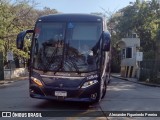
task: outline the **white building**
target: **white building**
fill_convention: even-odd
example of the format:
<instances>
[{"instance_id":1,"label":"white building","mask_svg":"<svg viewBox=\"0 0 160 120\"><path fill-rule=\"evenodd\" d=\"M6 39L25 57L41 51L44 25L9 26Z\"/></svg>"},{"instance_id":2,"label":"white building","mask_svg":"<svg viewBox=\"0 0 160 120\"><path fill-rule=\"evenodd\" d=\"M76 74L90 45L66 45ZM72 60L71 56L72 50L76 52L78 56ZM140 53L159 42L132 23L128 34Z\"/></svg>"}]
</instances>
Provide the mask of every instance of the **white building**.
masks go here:
<instances>
[{"instance_id":1,"label":"white building","mask_svg":"<svg viewBox=\"0 0 160 120\"><path fill-rule=\"evenodd\" d=\"M138 38L122 38L122 39L118 44L118 45L121 49L121 76L124 77L138 77L137 74L138 69L139 65L138 67L137 54L138 53L140 46L140 39Z\"/></svg>"}]
</instances>

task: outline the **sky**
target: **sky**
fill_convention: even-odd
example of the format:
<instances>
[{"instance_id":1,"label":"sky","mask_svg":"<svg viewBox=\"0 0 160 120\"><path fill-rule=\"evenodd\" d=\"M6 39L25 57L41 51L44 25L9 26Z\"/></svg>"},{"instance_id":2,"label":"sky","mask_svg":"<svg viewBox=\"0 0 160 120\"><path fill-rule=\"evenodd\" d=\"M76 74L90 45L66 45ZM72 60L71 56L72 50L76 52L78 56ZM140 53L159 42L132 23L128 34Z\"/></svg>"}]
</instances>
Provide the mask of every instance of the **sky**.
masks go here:
<instances>
[{"instance_id":1,"label":"sky","mask_svg":"<svg viewBox=\"0 0 160 120\"><path fill-rule=\"evenodd\" d=\"M58 10L59 12L66 13L92 13L99 12L104 13L106 11L110 13L108 14L114 13L120 9L128 5L129 5L130 2L134 2L137 0L35 0L36 3L40 3L35 8L42 9L45 7L49 7L49 8Z\"/></svg>"}]
</instances>

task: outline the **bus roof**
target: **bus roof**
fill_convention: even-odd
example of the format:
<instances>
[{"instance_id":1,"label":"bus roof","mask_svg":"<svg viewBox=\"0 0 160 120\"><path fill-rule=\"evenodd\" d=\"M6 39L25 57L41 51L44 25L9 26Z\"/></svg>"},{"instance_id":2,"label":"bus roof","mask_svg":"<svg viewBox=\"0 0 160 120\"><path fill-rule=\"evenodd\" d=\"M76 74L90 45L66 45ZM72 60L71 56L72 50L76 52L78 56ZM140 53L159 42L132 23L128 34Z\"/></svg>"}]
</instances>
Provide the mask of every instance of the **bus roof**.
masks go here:
<instances>
[{"instance_id":1,"label":"bus roof","mask_svg":"<svg viewBox=\"0 0 160 120\"><path fill-rule=\"evenodd\" d=\"M39 21L46 22L50 22L54 21L63 22L76 21L74 22L79 21L80 21L84 22L82 21L89 22L99 22L103 21L103 18L99 16L95 15L87 14L51 14L53 15L42 16L39 18L38 18L37 22L41 22Z\"/></svg>"}]
</instances>

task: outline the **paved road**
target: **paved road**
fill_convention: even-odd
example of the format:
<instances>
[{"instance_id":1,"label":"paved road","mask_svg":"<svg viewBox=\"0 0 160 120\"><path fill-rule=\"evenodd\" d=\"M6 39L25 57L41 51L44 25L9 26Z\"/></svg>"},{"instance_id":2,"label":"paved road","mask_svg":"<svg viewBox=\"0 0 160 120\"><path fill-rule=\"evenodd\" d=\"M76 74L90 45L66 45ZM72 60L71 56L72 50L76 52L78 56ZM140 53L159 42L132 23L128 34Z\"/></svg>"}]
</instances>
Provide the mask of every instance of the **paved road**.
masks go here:
<instances>
[{"instance_id":1,"label":"paved road","mask_svg":"<svg viewBox=\"0 0 160 120\"><path fill-rule=\"evenodd\" d=\"M152 87L139 84L126 81L118 79L112 79L112 81L108 88L107 94L105 98L100 104L100 107L101 105L103 111L160 111L160 87ZM143 117L139 118L111 118L111 117L108 119L117 120L124 120L122 119L129 120L131 119L136 120L138 119L143 120L159 120L160 118Z\"/></svg>"},{"instance_id":2,"label":"paved road","mask_svg":"<svg viewBox=\"0 0 160 120\"><path fill-rule=\"evenodd\" d=\"M118 117L106 117L104 113L106 111L160 111L160 88L156 87L151 87L125 81L119 79L113 78L110 84L107 89L107 93L104 99L98 104L93 105L91 106L87 106L82 103L62 102L56 102L44 100L30 98L28 94L28 87L29 85L27 80L19 81L5 85L1 85L0 88L0 111L32 111L36 110L41 111L66 111L70 114L70 111L75 111L77 112L70 115L75 116L79 114L92 113L96 114L95 113L95 111L102 114L102 117L93 117L95 118L87 117L65 117L47 118L48 120L83 120L81 119L88 120L107 120L105 119L114 120L135 120L139 119L146 120L146 119L151 120L155 120L155 119L159 120L159 118L148 118L150 117L144 118L145 117L137 118L133 117L135 118L126 117L122 118ZM17 119L15 118L11 118L15 120ZM46 118L42 118L42 119L46 119Z\"/></svg>"}]
</instances>

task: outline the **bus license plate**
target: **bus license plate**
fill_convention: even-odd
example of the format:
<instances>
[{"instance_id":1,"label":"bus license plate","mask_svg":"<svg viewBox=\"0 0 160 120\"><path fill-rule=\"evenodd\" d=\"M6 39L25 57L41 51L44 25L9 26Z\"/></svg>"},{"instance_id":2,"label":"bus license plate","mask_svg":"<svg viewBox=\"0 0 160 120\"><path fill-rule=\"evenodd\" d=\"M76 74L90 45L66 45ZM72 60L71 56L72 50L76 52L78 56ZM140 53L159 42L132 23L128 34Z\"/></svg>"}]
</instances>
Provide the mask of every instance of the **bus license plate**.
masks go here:
<instances>
[{"instance_id":1,"label":"bus license plate","mask_svg":"<svg viewBox=\"0 0 160 120\"><path fill-rule=\"evenodd\" d=\"M55 91L55 96L59 96L66 97L67 96L67 92L65 91Z\"/></svg>"}]
</instances>

